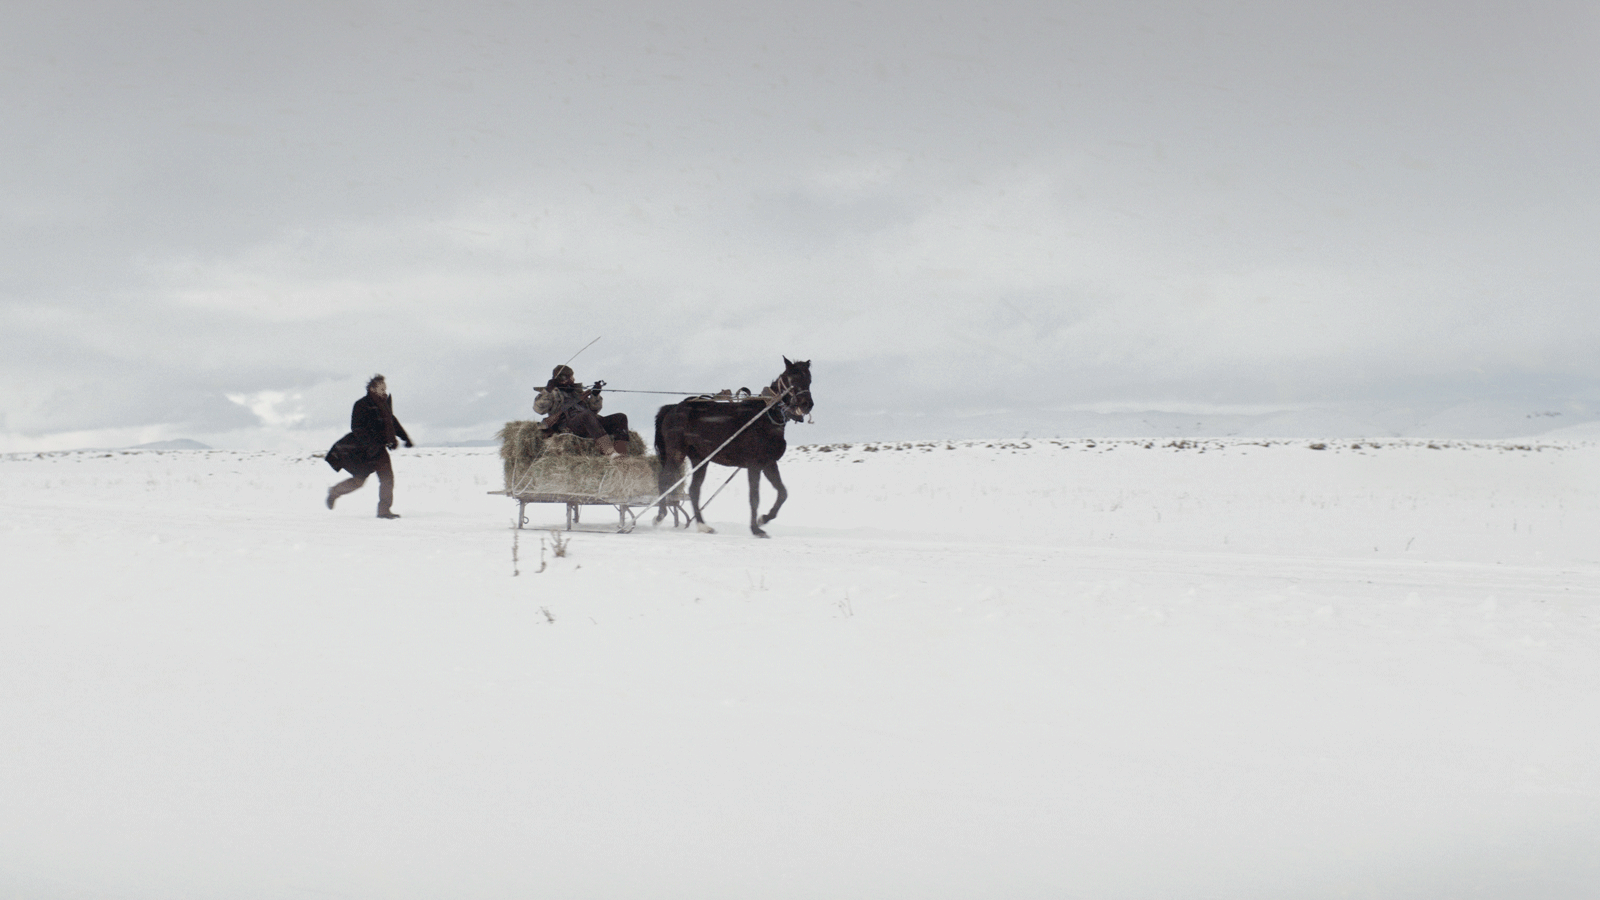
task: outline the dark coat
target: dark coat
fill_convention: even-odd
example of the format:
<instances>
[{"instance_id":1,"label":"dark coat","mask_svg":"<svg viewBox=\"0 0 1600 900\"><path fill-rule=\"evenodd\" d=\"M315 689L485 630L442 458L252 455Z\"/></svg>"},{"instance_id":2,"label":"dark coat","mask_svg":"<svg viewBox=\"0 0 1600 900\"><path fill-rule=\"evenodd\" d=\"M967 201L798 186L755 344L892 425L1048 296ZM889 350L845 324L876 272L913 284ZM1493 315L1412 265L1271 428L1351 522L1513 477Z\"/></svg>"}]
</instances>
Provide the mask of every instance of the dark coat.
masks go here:
<instances>
[{"instance_id":1,"label":"dark coat","mask_svg":"<svg viewBox=\"0 0 1600 900\"><path fill-rule=\"evenodd\" d=\"M387 456L387 450L397 447L399 439L403 439L408 447L412 442L402 425L394 416L392 410L393 396L379 397L369 392L353 404L351 416L351 431L336 442L325 455L325 460L335 471L344 470L354 477L365 477L378 469L380 461Z\"/></svg>"},{"instance_id":2,"label":"dark coat","mask_svg":"<svg viewBox=\"0 0 1600 900\"><path fill-rule=\"evenodd\" d=\"M587 389L581 384L562 384L552 379L537 393L533 408L536 413L549 415L540 423L542 429L547 435L569 430L569 420L584 417L586 413L597 413L603 408L603 400L598 391Z\"/></svg>"}]
</instances>

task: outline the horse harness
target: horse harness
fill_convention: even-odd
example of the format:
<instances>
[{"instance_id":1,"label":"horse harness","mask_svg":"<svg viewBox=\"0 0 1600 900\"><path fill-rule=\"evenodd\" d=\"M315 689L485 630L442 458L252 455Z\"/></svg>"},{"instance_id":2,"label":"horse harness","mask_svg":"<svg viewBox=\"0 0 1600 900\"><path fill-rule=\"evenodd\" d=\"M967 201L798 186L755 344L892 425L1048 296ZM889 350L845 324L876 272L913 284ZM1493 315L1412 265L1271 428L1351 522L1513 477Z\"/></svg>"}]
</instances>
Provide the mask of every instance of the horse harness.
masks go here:
<instances>
[{"instance_id":1,"label":"horse harness","mask_svg":"<svg viewBox=\"0 0 1600 900\"><path fill-rule=\"evenodd\" d=\"M772 394L751 395L747 388L742 388L739 392L731 394L725 390L721 395L703 394L690 399L703 401L736 403L748 400L766 401L767 405L758 416L765 417L772 425L783 426L787 420L804 421L804 417L794 412L790 400L798 401L800 394L810 394L807 390L796 391L785 372L769 386ZM791 394L797 395L791 398Z\"/></svg>"}]
</instances>

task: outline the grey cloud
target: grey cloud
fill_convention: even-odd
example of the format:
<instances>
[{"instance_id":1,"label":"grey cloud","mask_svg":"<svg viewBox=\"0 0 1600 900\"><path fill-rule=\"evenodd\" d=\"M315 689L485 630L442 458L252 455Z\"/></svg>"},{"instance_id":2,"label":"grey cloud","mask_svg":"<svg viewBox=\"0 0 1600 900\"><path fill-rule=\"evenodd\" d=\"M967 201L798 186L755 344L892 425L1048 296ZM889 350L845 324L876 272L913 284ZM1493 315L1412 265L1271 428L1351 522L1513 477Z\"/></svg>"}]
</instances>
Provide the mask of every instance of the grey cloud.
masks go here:
<instances>
[{"instance_id":1,"label":"grey cloud","mask_svg":"<svg viewBox=\"0 0 1600 900\"><path fill-rule=\"evenodd\" d=\"M1587 398L1600 376L1588 350L1597 334L1595 106L1600 74L1590 51L1597 18L1586 5L1305 4L1014 4L806 4L772 11L725 4L366 7L348 4L23 6L0 37L0 96L11 141L0 147L0 371L7 433L170 422L221 432L259 418L226 396L299 395L302 412L287 429L337 427L350 385L379 368L391 376L411 420L461 430L524 412L527 388L596 332L607 336L582 362L617 386L715 388L769 379L780 353L815 358L834 407L870 429L876 397L898 397L912 416L1013 404L1452 401L1499 395Z\"/></svg>"}]
</instances>

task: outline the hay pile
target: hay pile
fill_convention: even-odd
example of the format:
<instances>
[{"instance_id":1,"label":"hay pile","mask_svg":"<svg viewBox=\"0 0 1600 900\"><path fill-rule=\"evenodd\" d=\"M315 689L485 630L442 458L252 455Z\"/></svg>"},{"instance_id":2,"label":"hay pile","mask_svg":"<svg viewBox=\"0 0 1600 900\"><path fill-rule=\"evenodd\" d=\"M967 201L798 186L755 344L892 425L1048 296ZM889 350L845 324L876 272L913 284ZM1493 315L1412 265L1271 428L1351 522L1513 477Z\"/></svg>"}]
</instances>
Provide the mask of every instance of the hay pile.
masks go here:
<instances>
[{"instance_id":1,"label":"hay pile","mask_svg":"<svg viewBox=\"0 0 1600 900\"><path fill-rule=\"evenodd\" d=\"M658 493L659 459L646 454L645 444L637 431L629 434L629 455L613 461L602 455L595 441L569 434L559 434L546 438L534 421L513 421L506 424L496 436L500 439L506 489L517 494L546 494L589 498L609 502L648 500Z\"/></svg>"}]
</instances>

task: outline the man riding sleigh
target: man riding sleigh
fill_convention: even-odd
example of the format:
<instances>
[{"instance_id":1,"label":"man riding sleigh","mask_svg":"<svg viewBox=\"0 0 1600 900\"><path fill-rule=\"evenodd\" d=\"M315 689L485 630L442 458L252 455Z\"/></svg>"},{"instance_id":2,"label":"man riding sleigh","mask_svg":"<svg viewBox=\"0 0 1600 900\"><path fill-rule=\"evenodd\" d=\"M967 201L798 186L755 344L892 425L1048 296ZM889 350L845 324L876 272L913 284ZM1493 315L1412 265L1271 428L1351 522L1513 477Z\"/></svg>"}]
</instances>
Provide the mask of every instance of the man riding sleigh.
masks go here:
<instances>
[{"instance_id":1,"label":"man riding sleigh","mask_svg":"<svg viewBox=\"0 0 1600 900\"><path fill-rule=\"evenodd\" d=\"M569 433L594 440L602 454L614 459L627 455L629 444L629 432L627 415L620 413L603 416L598 415L603 403L600 393L605 383L599 380L587 388L575 381L573 369L565 364L556 367L545 387L538 392L533 406L534 412L547 416L539 425L546 436L562 433Z\"/></svg>"}]
</instances>

